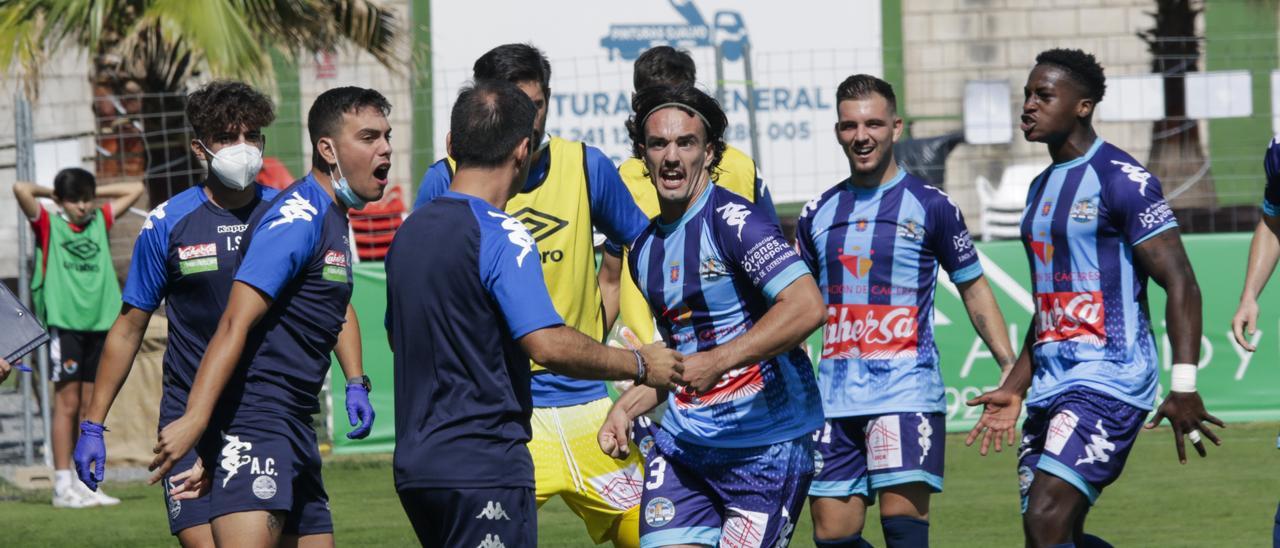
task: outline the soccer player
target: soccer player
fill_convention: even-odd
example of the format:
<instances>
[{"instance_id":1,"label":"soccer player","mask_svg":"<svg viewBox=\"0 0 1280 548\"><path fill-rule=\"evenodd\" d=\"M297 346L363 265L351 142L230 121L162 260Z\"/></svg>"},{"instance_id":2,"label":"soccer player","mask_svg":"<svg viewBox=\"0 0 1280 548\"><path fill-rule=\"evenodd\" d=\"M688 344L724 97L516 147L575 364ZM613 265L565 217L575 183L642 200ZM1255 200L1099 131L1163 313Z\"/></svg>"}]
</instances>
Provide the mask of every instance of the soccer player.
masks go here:
<instances>
[{"instance_id":1,"label":"soccer player","mask_svg":"<svg viewBox=\"0 0 1280 548\"><path fill-rule=\"evenodd\" d=\"M713 98L690 85L649 87L639 90L633 100L634 113L628 124L635 155L643 158L659 197L660 213L629 249L630 271L658 321L658 328L667 343L685 354L683 379L687 385L666 395L668 406L660 428L636 433L653 441L640 444L646 454L641 541L644 547L679 545L774 546L788 543L814 471L812 432L822 425L822 410L810 360L800 345L823 321L822 301L812 277L775 222L759 206L711 182L724 147L725 115ZM632 421L658 404L661 394L650 387L634 387L619 397L599 435L601 449L616 456L630 450L626 443Z\"/></svg>"},{"instance_id":2,"label":"soccer player","mask_svg":"<svg viewBox=\"0 0 1280 548\"><path fill-rule=\"evenodd\" d=\"M651 48L640 54L633 66L633 84L636 91L655 85L693 85L696 81L696 66L691 56L685 51L663 45ZM723 155L713 176L715 184L756 204L772 218L777 220L771 197L759 174L754 161L740 150L726 143ZM653 342L655 323L647 304L630 276L622 276L619 302L621 323L626 326L644 343ZM633 157L625 160L617 169L636 203L648 219L659 214L658 197L644 162L638 158ZM602 268L614 267L615 263L603 262ZM622 265L616 265L626 270L625 257Z\"/></svg>"},{"instance_id":3,"label":"soccer player","mask_svg":"<svg viewBox=\"0 0 1280 548\"><path fill-rule=\"evenodd\" d=\"M604 340L616 316L621 258L614 256L643 230L647 219L636 206L610 160L597 148L555 137L546 138L545 126L550 90L551 65L537 48L526 44L506 44L488 51L473 64L474 78L504 80L518 85L538 107L529 175L519 193L506 203L505 211L525 224L538 244L543 271L554 306L567 325L598 341ZM584 521L590 536L597 544L608 540L621 547L637 547L639 487L642 476L638 457L615 461L593 449L595 435L611 404L603 382L572 378L546 369L535 360L532 365L533 436L530 446L535 465L538 506L557 495ZM415 205L421 207L448 190L455 168L455 160L446 157L433 165L424 176ZM608 238L603 268L596 270L592 224Z\"/></svg>"},{"instance_id":4,"label":"soccer player","mask_svg":"<svg viewBox=\"0 0 1280 548\"><path fill-rule=\"evenodd\" d=\"M528 172L536 106L515 84L500 80L482 80L462 90L453 108L448 147L456 168L449 190L413 214L397 233L387 257L388 326L395 358L397 438L394 467L397 491L423 546L533 546L537 545L533 463L527 445L531 434L530 357L558 373L576 378L631 379L665 388L679 381L679 354L656 344L635 352L609 348L564 325L547 292L535 242L522 223L503 212L504 204L524 186Z\"/></svg>"},{"instance_id":5,"label":"soccer player","mask_svg":"<svg viewBox=\"0 0 1280 548\"><path fill-rule=\"evenodd\" d=\"M30 221L36 240L35 270L31 282L32 299L36 313L50 330L51 379L55 385L52 409L51 442L55 472L52 505L59 508L76 508L118 504L120 500L90 489L74 478L71 468L77 424L92 395L97 364L118 306L120 289L111 257L108 234L115 220L137 201L146 190L141 182L119 183L98 188L93 174L81 168L66 168L56 174L52 190L27 182L15 182L13 191L20 208ZM38 197L54 199L59 211L52 214L39 204ZM95 198L108 198L108 202L100 207L94 206Z\"/></svg>"},{"instance_id":6,"label":"soccer player","mask_svg":"<svg viewBox=\"0 0 1280 548\"><path fill-rule=\"evenodd\" d=\"M1054 163L1031 183L1021 228L1038 306L1014 371L998 389L970 403L1003 404L1023 393L1030 382L1018 472L1023 500L1023 522L1028 546L1101 546L1106 542L1084 533L1085 516L1104 488L1119 477L1146 414L1153 408L1159 377L1158 356L1147 308L1146 279L1154 279L1168 294L1165 317L1174 361L1170 391L1146 427L1153 428L1166 418L1170 421L1179 460L1185 464L1184 434L1202 457L1206 455L1200 433L1216 443L1220 440L1202 421L1224 425L1206 412L1194 385L1201 337L1201 296L1172 212L1163 197L1160 182L1130 155L1099 138L1092 125L1094 109L1105 93L1105 76L1094 56L1079 50L1053 49L1040 53L1025 85L1021 128L1027 141L1045 143ZM1024 372L1034 362L1034 378Z\"/></svg>"},{"instance_id":7,"label":"soccer player","mask_svg":"<svg viewBox=\"0 0 1280 548\"><path fill-rule=\"evenodd\" d=\"M319 408L318 395L330 365L330 353L342 337L341 346L358 356L358 324L349 304L352 288L346 211L382 197L391 159L389 104L377 90L343 86L321 93L311 108L307 120L313 151L312 172L278 194L261 215L252 218L241 244L243 256L217 328L198 367L183 414L159 432L151 483L163 478L208 430L211 435L201 442L200 458L214 467L210 496L210 517L214 538L219 545L260 546L277 544L284 535L301 544L332 545L332 523L320 472L321 460L310 418ZM361 376L357 393L369 391L368 378ZM349 398L353 379L348 379Z\"/></svg>"},{"instance_id":8,"label":"soccer player","mask_svg":"<svg viewBox=\"0 0 1280 548\"><path fill-rule=\"evenodd\" d=\"M1271 142L1264 157L1264 170L1267 177L1262 205L1263 214L1253 234L1246 268L1245 281L1237 311L1232 320L1232 331L1238 345L1250 352L1257 351L1254 336L1257 330L1257 318L1259 309L1257 301L1273 272L1280 257L1280 135L1276 135ZM1278 507L1273 532L1273 544L1280 548L1280 507Z\"/></svg>"},{"instance_id":9,"label":"soccer player","mask_svg":"<svg viewBox=\"0 0 1280 548\"><path fill-rule=\"evenodd\" d=\"M826 422L814 435L821 465L809 490L816 545L823 547L867 547L861 536L867 507L878 499L886 544L891 547L928 546L930 493L943 491L946 398L933 331L933 298L939 265L958 288L972 324L1003 370L1013 367L1014 357L1002 314L985 279L973 242L958 208L944 192L909 174L894 160L893 145L903 130L892 85L874 76L859 74L845 79L837 89L836 139L849 161L850 176L804 206L797 225L797 247L825 296L827 319L818 376ZM1004 434L1012 437L1011 420Z\"/></svg>"}]
</instances>

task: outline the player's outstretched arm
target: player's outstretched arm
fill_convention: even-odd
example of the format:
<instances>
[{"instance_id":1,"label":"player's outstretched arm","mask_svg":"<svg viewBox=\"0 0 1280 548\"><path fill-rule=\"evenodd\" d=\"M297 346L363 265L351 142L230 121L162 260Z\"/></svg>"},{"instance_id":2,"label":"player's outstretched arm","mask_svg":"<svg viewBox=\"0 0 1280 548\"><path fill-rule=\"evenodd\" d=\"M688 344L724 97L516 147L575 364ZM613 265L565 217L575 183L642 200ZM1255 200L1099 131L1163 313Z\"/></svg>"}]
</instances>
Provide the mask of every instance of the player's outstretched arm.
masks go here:
<instances>
[{"instance_id":1,"label":"player's outstretched arm","mask_svg":"<svg viewBox=\"0 0 1280 548\"><path fill-rule=\"evenodd\" d=\"M616 459L625 459L629 454L629 440L633 420L657 406L666 396L665 392L648 386L636 386L623 393L610 409L598 434L598 443L604 453Z\"/></svg>"},{"instance_id":2,"label":"player's outstretched arm","mask_svg":"<svg viewBox=\"0 0 1280 548\"><path fill-rule=\"evenodd\" d=\"M247 335L268 311L272 301L266 294L248 284L238 280L233 283L227 306L197 370L184 415L167 426L160 432L155 450L156 456L149 468L153 473L148 482L154 484L164 477L178 460L193 448L207 426L216 404L232 374L243 351Z\"/></svg>"},{"instance_id":3,"label":"player's outstretched arm","mask_svg":"<svg viewBox=\"0 0 1280 548\"><path fill-rule=\"evenodd\" d=\"M563 325L534 330L517 341L532 360L559 374L582 379L615 380L634 380L647 386L671 388L683 383L683 355L660 344L647 345L634 352L606 346L595 341L578 331ZM641 358L638 364L637 355Z\"/></svg>"},{"instance_id":4,"label":"player's outstretched arm","mask_svg":"<svg viewBox=\"0 0 1280 548\"><path fill-rule=\"evenodd\" d=\"M1033 362L1031 352L1034 341L1034 329L1029 325L1023 340L1023 347L1012 367L1003 369L999 387L965 402L969 406L984 406L983 413L965 440L966 446L971 446L981 435L982 441L979 449L980 455L985 456L993 444L997 452L1002 451L1002 444L1013 446L1016 432L1016 425L1027 390L1031 383Z\"/></svg>"},{"instance_id":5,"label":"player's outstretched arm","mask_svg":"<svg viewBox=\"0 0 1280 548\"><path fill-rule=\"evenodd\" d=\"M1186 463L1186 455L1183 436L1187 434L1200 457L1207 456L1199 434L1201 432L1217 445L1222 444L1217 436L1205 425L1205 421L1224 427L1222 421L1207 413L1199 395L1195 390L1195 375L1200 354L1200 344L1202 333L1202 304L1201 295L1195 275L1182 243L1179 228L1170 228L1134 246L1134 256L1137 262L1166 292L1167 299L1165 319L1173 355L1173 379L1169 393L1146 428L1151 429L1167 418L1172 426L1179 462Z\"/></svg>"},{"instance_id":6,"label":"player's outstretched arm","mask_svg":"<svg viewBox=\"0 0 1280 548\"><path fill-rule=\"evenodd\" d=\"M796 279L778 293L774 303L764 315L747 332L725 344L708 351L686 356L684 378L690 389L697 393L704 393L714 388L724 374L732 369L766 360L796 348L826 320L826 309L813 277L806 273Z\"/></svg>"},{"instance_id":7,"label":"player's outstretched arm","mask_svg":"<svg viewBox=\"0 0 1280 548\"><path fill-rule=\"evenodd\" d=\"M345 322L339 334L334 351L340 366L346 379L345 398L346 406L350 427L360 426L347 433L348 439L362 439L368 436L375 418L375 412L369 401L369 392L363 383L364 373L362 362L362 345L359 321L353 306L348 303Z\"/></svg>"},{"instance_id":8,"label":"player's outstretched arm","mask_svg":"<svg viewBox=\"0 0 1280 548\"><path fill-rule=\"evenodd\" d=\"M1248 259L1244 285L1237 310L1232 320L1232 331L1236 341L1241 347L1250 352L1256 351L1256 346L1252 340L1257 329L1258 304L1257 300L1272 274L1280 257L1280 217L1275 217L1264 214L1257 225L1251 243Z\"/></svg>"},{"instance_id":9,"label":"player's outstretched arm","mask_svg":"<svg viewBox=\"0 0 1280 548\"><path fill-rule=\"evenodd\" d=\"M118 393L130 372L152 314L148 311L124 304L120 315L109 330L98 366L92 398L83 419L90 424L87 428L82 425L81 434L76 444L73 456L78 477L92 490L96 490L97 485L104 480L105 472L106 449L101 433L102 427Z\"/></svg>"},{"instance_id":10,"label":"player's outstretched arm","mask_svg":"<svg viewBox=\"0 0 1280 548\"><path fill-rule=\"evenodd\" d=\"M972 325L992 354L1000 368L1000 384L1002 385L1014 366L1015 360L1002 312L984 275L974 279L956 284ZM1001 393L997 401L985 401L983 413L969 438L976 438L978 434L985 433L979 454L986 455L989 445L994 441L996 451L1001 452L1003 444L1012 445L1018 417L1021 410L1021 393Z\"/></svg>"}]
</instances>

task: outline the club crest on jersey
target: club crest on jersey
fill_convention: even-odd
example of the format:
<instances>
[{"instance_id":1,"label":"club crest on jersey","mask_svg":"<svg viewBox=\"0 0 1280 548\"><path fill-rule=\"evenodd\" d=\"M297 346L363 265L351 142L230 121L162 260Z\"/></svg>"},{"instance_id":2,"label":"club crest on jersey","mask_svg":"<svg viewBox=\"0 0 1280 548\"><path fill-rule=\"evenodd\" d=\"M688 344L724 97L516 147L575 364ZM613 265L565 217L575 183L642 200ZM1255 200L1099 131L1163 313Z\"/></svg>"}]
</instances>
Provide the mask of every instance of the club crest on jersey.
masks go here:
<instances>
[{"instance_id":1,"label":"club crest on jersey","mask_svg":"<svg viewBox=\"0 0 1280 548\"><path fill-rule=\"evenodd\" d=\"M1090 222L1096 218L1098 209L1096 204L1090 199L1086 199L1075 203L1072 207L1070 213L1070 218L1074 221L1082 223Z\"/></svg>"},{"instance_id":2,"label":"club crest on jersey","mask_svg":"<svg viewBox=\"0 0 1280 548\"><path fill-rule=\"evenodd\" d=\"M869 304L832 304L827 307L828 318L824 331L822 359L879 359L914 358L917 354L918 336L917 321L918 309L914 306L877 305Z\"/></svg>"},{"instance_id":3,"label":"club crest on jersey","mask_svg":"<svg viewBox=\"0 0 1280 548\"><path fill-rule=\"evenodd\" d=\"M1105 343L1105 312L1101 291L1069 292L1036 293L1035 298L1038 308L1036 319L1037 342L1042 343L1069 340L1101 346Z\"/></svg>"},{"instance_id":4,"label":"club crest on jersey","mask_svg":"<svg viewBox=\"0 0 1280 548\"><path fill-rule=\"evenodd\" d=\"M305 198L295 190L279 209L280 218L272 222L267 228L269 230L281 224L289 224L296 220L312 221L314 215L318 214L318 210Z\"/></svg>"},{"instance_id":5,"label":"club crest on jersey","mask_svg":"<svg viewBox=\"0 0 1280 548\"><path fill-rule=\"evenodd\" d=\"M1053 207L1053 201L1046 201L1042 203L1041 210L1041 216L1049 216L1052 211Z\"/></svg>"},{"instance_id":6,"label":"club crest on jersey","mask_svg":"<svg viewBox=\"0 0 1280 548\"><path fill-rule=\"evenodd\" d=\"M709 257L699 265L699 276L708 280L715 280L731 274L731 272L725 264L714 257Z\"/></svg>"},{"instance_id":7,"label":"club crest on jersey","mask_svg":"<svg viewBox=\"0 0 1280 548\"><path fill-rule=\"evenodd\" d=\"M924 238L924 230L922 223L909 218L905 223L899 225L897 231L897 235L904 239L918 243L922 242Z\"/></svg>"},{"instance_id":8,"label":"club crest on jersey","mask_svg":"<svg viewBox=\"0 0 1280 548\"><path fill-rule=\"evenodd\" d=\"M865 218L860 218L854 221L854 227L857 232L865 232L870 225L870 221Z\"/></svg>"},{"instance_id":9,"label":"club crest on jersey","mask_svg":"<svg viewBox=\"0 0 1280 548\"><path fill-rule=\"evenodd\" d=\"M340 282L344 283L348 281L348 262L346 253L338 250L327 250L324 256L324 266L322 272L322 278L329 281Z\"/></svg>"},{"instance_id":10,"label":"club crest on jersey","mask_svg":"<svg viewBox=\"0 0 1280 548\"><path fill-rule=\"evenodd\" d=\"M217 257L217 246L214 242L178 247L179 268L182 275L186 275L217 270L218 266Z\"/></svg>"},{"instance_id":11,"label":"club crest on jersey","mask_svg":"<svg viewBox=\"0 0 1280 548\"><path fill-rule=\"evenodd\" d=\"M663 497L656 497L647 503L644 510L644 517L647 524L651 527L663 527L672 521L675 516L676 509L674 504L670 499Z\"/></svg>"},{"instance_id":12,"label":"club crest on jersey","mask_svg":"<svg viewBox=\"0 0 1280 548\"><path fill-rule=\"evenodd\" d=\"M865 277L873 265L873 260L859 255L838 255L838 259L846 269L852 274L855 279L861 279Z\"/></svg>"},{"instance_id":13,"label":"club crest on jersey","mask_svg":"<svg viewBox=\"0 0 1280 548\"><path fill-rule=\"evenodd\" d=\"M670 272L669 281L674 284L680 280L680 274L681 268L679 263L674 263L670 265Z\"/></svg>"},{"instance_id":14,"label":"club crest on jersey","mask_svg":"<svg viewBox=\"0 0 1280 548\"><path fill-rule=\"evenodd\" d=\"M716 209L721 215L726 224L730 227L737 229L737 238L741 241L742 237L741 233L745 225L745 219L752 213L744 205L737 203L728 203Z\"/></svg>"}]
</instances>

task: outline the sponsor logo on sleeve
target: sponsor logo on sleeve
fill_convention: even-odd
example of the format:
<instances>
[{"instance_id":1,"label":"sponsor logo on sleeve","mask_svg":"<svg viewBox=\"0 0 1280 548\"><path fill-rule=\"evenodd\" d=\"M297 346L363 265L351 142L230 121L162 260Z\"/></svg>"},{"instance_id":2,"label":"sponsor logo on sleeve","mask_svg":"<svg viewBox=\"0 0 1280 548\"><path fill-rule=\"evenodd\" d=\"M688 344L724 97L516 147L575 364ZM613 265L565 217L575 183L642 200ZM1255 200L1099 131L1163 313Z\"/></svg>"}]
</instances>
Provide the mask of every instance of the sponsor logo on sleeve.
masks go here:
<instances>
[{"instance_id":1,"label":"sponsor logo on sleeve","mask_svg":"<svg viewBox=\"0 0 1280 548\"><path fill-rule=\"evenodd\" d=\"M322 272L322 279L335 282L345 283L349 281L349 262L345 251L331 249L326 251L323 260L324 264Z\"/></svg>"},{"instance_id":2,"label":"sponsor logo on sleeve","mask_svg":"<svg viewBox=\"0 0 1280 548\"><path fill-rule=\"evenodd\" d=\"M742 259L742 269L757 283L791 258L797 257L796 251L781 238L771 237L758 242L749 249Z\"/></svg>"},{"instance_id":3,"label":"sponsor logo on sleeve","mask_svg":"<svg viewBox=\"0 0 1280 548\"><path fill-rule=\"evenodd\" d=\"M501 219L501 227L507 231L508 240L514 245L520 248L521 252L516 256L517 267L522 267L524 258L531 252L535 242L534 238L530 235L525 226L521 221L498 212L488 211L488 215L494 218Z\"/></svg>"},{"instance_id":4,"label":"sponsor logo on sleeve","mask_svg":"<svg viewBox=\"0 0 1280 548\"><path fill-rule=\"evenodd\" d=\"M1167 202L1162 200L1159 202L1148 206L1138 217L1143 229L1148 229L1164 225L1172 219L1174 215Z\"/></svg>"},{"instance_id":5,"label":"sponsor logo on sleeve","mask_svg":"<svg viewBox=\"0 0 1280 548\"><path fill-rule=\"evenodd\" d=\"M859 304L832 304L827 307L828 319L824 331L824 343L821 359L887 359L915 358L917 354L918 336L917 320L918 308L914 306Z\"/></svg>"},{"instance_id":6,"label":"sponsor logo on sleeve","mask_svg":"<svg viewBox=\"0 0 1280 548\"><path fill-rule=\"evenodd\" d=\"M742 237L741 233L745 225L745 220L752 213L744 205L731 202L716 209L721 215L725 223L731 228L736 228L737 237L741 241Z\"/></svg>"},{"instance_id":7,"label":"sponsor logo on sleeve","mask_svg":"<svg viewBox=\"0 0 1280 548\"><path fill-rule=\"evenodd\" d=\"M1037 293L1035 297L1038 308L1036 319L1037 343L1045 343L1069 340L1101 346L1105 343L1106 337L1104 324L1105 316L1103 300L1101 291L1069 292L1059 292Z\"/></svg>"},{"instance_id":8,"label":"sponsor logo on sleeve","mask_svg":"<svg viewBox=\"0 0 1280 548\"><path fill-rule=\"evenodd\" d=\"M1057 414L1051 419L1047 434L1045 445L1045 450L1054 455L1059 455L1074 432L1079 420L1078 416L1072 410L1063 410Z\"/></svg>"},{"instance_id":9,"label":"sponsor logo on sleeve","mask_svg":"<svg viewBox=\"0 0 1280 548\"><path fill-rule=\"evenodd\" d=\"M902 451L900 425L900 417L895 414L879 416L866 425L866 437L868 453L867 466L869 470L877 470L902 467Z\"/></svg>"},{"instance_id":10,"label":"sponsor logo on sleeve","mask_svg":"<svg viewBox=\"0 0 1280 548\"><path fill-rule=\"evenodd\" d=\"M305 198L296 191L294 191L278 210L281 217L268 225L268 230L282 224L289 224L296 220L302 220L307 222L311 222L314 215L318 214L318 210Z\"/></svg>"},{"instance_id":11,"label":"sponsor logo on sleeve","mask_svg":"<svg viewBox=\"0 0 1280 548\"><path fill-rule=\"evenodd\" d=\"M203 272L214 271L218 269L217 252L217 243L203 243L187 246L178 247L179 269L182 275L189 275Z\"/></svg>"}]
</instances>

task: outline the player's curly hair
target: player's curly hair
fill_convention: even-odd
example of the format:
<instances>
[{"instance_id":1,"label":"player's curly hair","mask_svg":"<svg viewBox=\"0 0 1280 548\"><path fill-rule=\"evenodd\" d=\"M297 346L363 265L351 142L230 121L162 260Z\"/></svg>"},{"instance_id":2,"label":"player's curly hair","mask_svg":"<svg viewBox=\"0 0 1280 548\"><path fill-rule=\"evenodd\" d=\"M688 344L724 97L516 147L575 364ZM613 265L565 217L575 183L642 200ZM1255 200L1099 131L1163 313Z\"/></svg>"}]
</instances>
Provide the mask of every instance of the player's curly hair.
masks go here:
<instances>
[{"instance_id":1,"label":"player's curly hair","mask_svg":"<svg viewBox=\"0 0 1280 548\"><path fill-rule=\"evenodd\" d=\"M204 140L210 138L215 133L242 125L254 129L261 129L271 124L276 117L272 101L262 93L241 82L220 80L209 83L187 96L186 116L194 131L196 138Z\"/></svg>"},{"instance_id":2,"label":"player's curly hair","mask_svg":"<svg viewBox=\"0 0 1280 548\"><path fill-rule=\"evenodd\" d=\"M1048 64L1064 69L1071 78L1084 88L1086 96L1098 103L1102 100L1106 90L1104 70L1093 55L1078 49L1055 48L1043 51L1035 59L1037 65Z\"/></svg>"},{"instance_id":3,"label":"player's curly hair","mask_svg":"<svg viewBox=\"0 0 1280 548\"><path fill-rule=\"evenodd\" d=\"M703 123L708 143L712 145L713 158L709 170L715 175L727 145L724 139L724 133L728 124L727 116L714 98L689 83L677 85L657 85L638 90L632 100L633 114L625 124L632 142L632 153L634 157L643 160L645 140L644 123L654 111L676 105L691 115L699 117Z\"/></svg>"}]
</instances>

